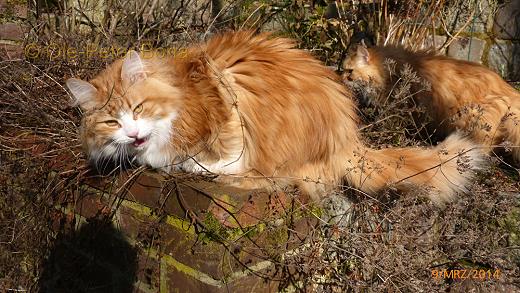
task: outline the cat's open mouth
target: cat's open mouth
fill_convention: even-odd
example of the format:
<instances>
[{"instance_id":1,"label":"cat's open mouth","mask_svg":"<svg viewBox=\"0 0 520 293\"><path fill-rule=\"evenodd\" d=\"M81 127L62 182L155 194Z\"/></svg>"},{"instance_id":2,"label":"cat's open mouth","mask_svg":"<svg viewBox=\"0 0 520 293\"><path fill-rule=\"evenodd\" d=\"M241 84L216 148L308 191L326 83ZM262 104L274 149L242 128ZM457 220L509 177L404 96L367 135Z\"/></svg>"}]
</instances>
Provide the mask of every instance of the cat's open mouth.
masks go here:
<instances>
[{"instance_id":1,"label":"cat's open mouth","mask_svg":"<svg viewBox=\"0 0 520 293\"><path fill-rule=\"evenodd\" d=\"M149 137L150 136L145 136L147 137L140 138L136 138L134 142L131 144L135 147L139 147L143 145L148 141Z\"/></svg>"}]
</instances>

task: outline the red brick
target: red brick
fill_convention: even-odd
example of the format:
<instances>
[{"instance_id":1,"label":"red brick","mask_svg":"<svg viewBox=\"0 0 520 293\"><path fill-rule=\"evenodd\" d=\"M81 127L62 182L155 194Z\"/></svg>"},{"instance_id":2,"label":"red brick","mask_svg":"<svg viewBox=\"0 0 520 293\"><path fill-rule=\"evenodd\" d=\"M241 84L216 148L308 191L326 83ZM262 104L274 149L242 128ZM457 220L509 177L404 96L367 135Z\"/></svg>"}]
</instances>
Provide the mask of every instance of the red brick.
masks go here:
<instances>
[{"instance_id":1,"label":"red brick","mask_svg":"<svg viewBox=\"0 0 520 293\"><path fill-rule=\"evenodd\" d=\"M203 243L202 240L197 240L198 236L187 233L174 229L171 226L165 225L161 227L161 242L165 245L161 248L161 252L172 257L176 260L188 266L204 273L216 279L220 279L224 277L222 269L223 256L227 253L225 248L220 244L215 242Z\"/></svg>"},{"instance_id":2,"label":"red brick","mask_svg":"<svg viewBox=\"0 0 520 293\"><path fill-rule=\"evenodd\" d=\"M142 225L142 219L147 217L137 214L134 210L127 208L123 206L119 206L119 213L118 222L121 232L131 239L136 239L141 229Z\"/></svg>"},{"instance_id":3,"label":"red brick","mask_svg":"<svg viewBox=\"0 0 520 293\"><path fill-rule=\"evenodd\" d=\"M22 25L15 23L3 23L5 24L0 24L0 39L7 40L22 40L24 37L24 29Z\"/></svg>"},{"instance_id":4,"label":"red brick","mask_svg":"<svg viewBox=\"0 0 520 293\"><path fill-rule=\"evenodd\" d=\"M22 58L24 54L22 45L14 44L0 44L0 60L7 60L20 59Z\"/></svg>"},{"instance_id":5,"label":"red brick","mask_svg":"<svg viewBox=\"0 0 520 293\"><path fill-rule=\"evenodd\" d=\"M110 204L99 194L97 194L92 191L87 190L85 193L81 194L80 198L74 203L74 212L86 218L90 218L99 215L108 215L111 210Z\"/></svg>"},{"instance_id":6,"label":"red brick","mask_svg":"<svg viewBox=\"0 0 520 293\"><path fill-rule=\"evenodd\" d=\"M164 223L158 223L159 229L155 242L162 254L168 255L180 262L215 278L222 278L223 276L221 269L222 265L222 256L226 252L224 247L219 244L214 242L204 243L198 240L198 236L182 230L178 227L174 227ZM139 236L159 220L153 220L144 215L137 214L134 210L121 206L119 209L119 223L122 233L131 238L140 241ZM191 228L187 225L186 229Z\"/></svg>"},{"instance_id":7,"label":"red brick","mask_svg":"<svg viewBox=\"0 0 520 293\"><path fill-rule=\"evenodd\" d=\"M240 194L237 196L215 196L213 201L208 209L223 225L234 228L241 227L249 227L268 220L278 217L284 213L286 202L286 195L282 192L275 192L271 193L259 190L255 191L250 191L249 194Z\"/></svg>"},{"instance_id":8,"label":"red brick","mask_svg":"<svg viewBox=\"0 0 520 293\"><path fill-rule=\"evenodd\" d=\"M199 215L207 211L210 207L214 198L220 198L223 194L228 195L233 203L238 198L244 197L245 191L239 189L223 185L216 182L210 182L202 180L192 181L179 181L177 185L178 190L174 190L174 186L167 186L167 190L164 191L170 193L165 204L165 211L170 214L176 215L179 217L184 217L187 209Z\"/></svg>"},{"instance_id":9,"label":"red brick","mask_svg":"<svg viewBox=\"0 0 520 293\"><path fill-rule=\"evenodd\" d=\"M116 184L116 182L115 177L111 176L103 176L96 173L92 170L91 170L84 176L83 181L86 185L99 190L101 191L105 190L109 190L111 189L107 189L108 185Z\"/></svg>"},{"instance_id":10,"label":"red brick","mask_svg":"<svg viewBox=\"0 0 520 293\"><path fill-rule=\"evenodd\" d=\"M165 179L155 173L142 173L130 187L126 198L154 209L160 209L166 213L183 219L188 212L201 216L209 210L226 225L237 228L236 221L229 219L229 212L234 212L241 225L246 226L254 225L267 217L278 217L284 214L288 203L287 196L283 193L268 193L260 191L249 191L222 185L218 183L201 180L197 181L184 181L172 179ZM117 181L124 182L128 179L128 175L124 175Z\"/></svg>"},{"instance_id":11,"label":"red brick","mask_svg":"<svg viewBox=\"0 0 520 293\"><path fill-rule=\"evenodd\" d=\"M168 186L165 192L165 200L164 210L169 214L174 215L178 217L185 217L187 209L188 210L197 214L198 214L202 211L206 210L209 205L211 200L206 196L202 193L197 191L197 190L183 184L179 184L176 189L172 186Z\"/></svg>"},{"instance_id":12,"label":"red brick","mask_svg":"<svg viewBox=\"0 0 520 293\"><path fill-rule=\"evenodd\" d=\"M158 260L154 258L147 256L142 250L139 254L138 262L138 266L137 279L145 286L154 289L158 290L160 283L160 264ZM137 285L134 289L138 289Z\"/></svg>"},{"instance_id":13,"label":"red brick","mask_svg":"<svg viewBox=\"0 0 520 293\"><path fill-rule=\"evenodd\" d=\"M313 237L312 232L314 230L319 226L319 220L313 216L312 218L308 217L309 218L303 218L296 220L289 234L289 238L287 242L287 249L290 250L300 246L304 244L308 238Z\"/></svg>"},{"instance_id":14,"label":"red brick","mask_svg":"<svg viewBox=\"0 0 520 293\"><path fill-rule=\"evenodd\" d=\"M202 282L174 268L169 268L167 275L168 292L203 292L207 293L218 292L219 288Z\"/></svg>"},{"instance_id":15,"label":"red brick","mask_svg":"<svg viewBox=\"0 0 520 293\"><path fill-rule=\"evenodd\" d=\"M140 174L136 181L130 186L129 191L127 195L127 199L138 202L147 206L154 208L159 207L159 201L161 194L162 189L162 185L160 181L154 176L144 173L142 174ZM122 176L120 180L123 182L129 177L127 176Z\"/></svg>"},{"instance_id":16,"label":"red brick","mask_svg":"<svg viewBox=\"0 0 520 293\"><path fill-rule=\"evenodd\" d=\"M203 235L194 235L157 219L140 213L123 205L118 209L120 230L129 238L137 240L143 232L153 228L158 237L154 239L154 247L164 255L170 256L181 263L203 273L216 280L222 280L236 272L248 271L243 265L250 266L269 258L272 253L282 253L288 247L296 247L305 242L305 237L313 227L315 221L304 219L297 220L291 229L296 231L288 233L288 238L274 236L270 233L287 233L287 229L282 226L267 229L250 239L245 236L238 240L227 241L228 249L223 245L208 238L203 240ZM162 208L168 213L177 214L181 219L186 217L185 209L191 210L202 219L203 214L209 209L215 211L222 210L216 203L228 206L230 211L235 213L240 223L244 226L256 224L260 221L273 220L279 218L287 218L286 212L294 205L291 199L284 193L253 192L224 187L216 183L203 181L178 183L179 193L174 189L173 181L162 181L159 175L144 173L130 188L126 199L132 199L153 209ZM259 277L252 275L241 278L219 288L199 281L172 267L168 267L168 288L172 293L176 290L183 292L224 292L229 289L233 292L244 292L248 290L258 292L274 292L277 285L273 283L266 283ZM158 291L160 274L160 266L157 259L146 257L145 252L141 252L139 263L138 285ZM111 203L94 193L80 198L75 207L77 212L87 217L93 216L100 211L107 210ZM108 177L96 182L101 189L106 184L113 184ZM121 182L129 177L123 176L116 181ZM238 262L234 256L240 259Z\"/></svg>"},{"instance_id":17,"label":"red brick","mask_svg":"<svg viewBox=\"0 0 520 293\"><path fill-rule=\"evenodd\" d=\"M194 269L204 273L216 279L222 279L227 273L223 272L223 268L230 268L233 270L244 270L245 268L232 257L227 249L221 244L217 242L211 241L207 243L200 239L199 236L184 231L178 227L173 227L164 223L160 223L158 236L155 240L162 254L170 256L176 260ZM147 216L140 215L136 215L134 211L123 206L119 207L119 224L123 234L138 241L137 236L145 230L149 228L152 220L146 221ZM251 260L245 259L250 265L255 263ZM187 224L186 230L190 228Z\"/></svg>"}]
</instances>

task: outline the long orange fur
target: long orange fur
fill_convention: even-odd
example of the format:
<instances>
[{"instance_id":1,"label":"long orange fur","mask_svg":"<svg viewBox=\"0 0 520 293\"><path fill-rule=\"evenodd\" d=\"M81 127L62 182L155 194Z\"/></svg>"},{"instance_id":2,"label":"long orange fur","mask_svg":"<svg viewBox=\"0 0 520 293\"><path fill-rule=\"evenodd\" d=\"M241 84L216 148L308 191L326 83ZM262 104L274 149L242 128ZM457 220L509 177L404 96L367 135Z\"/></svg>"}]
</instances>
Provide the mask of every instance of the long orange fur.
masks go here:
<instances>
[{"instance_id":1,"label":"long orange fur","mask_svg":"<svg viewBox=\"0 0 520 293\"><path fill-rule=\"evenodd\" d=\"M170 170L173 165L189 171L207 171L221 174L221 180L241 188L255 188L276 185L295 185L314 199L318 199L345 183L362 191L372 194L390 185L404 190L417 185L430 188L429 196L435 203L442 203L450 199L458 192L465 191L473 173L482 163L481 153L472 142L455 134L435 148L399 148L376 150L365 146L360 139L357 128L357 116L351 93L336 74L303 50L295 49L293 41L282 38L272 38L267 34L255 35L250 32L234 32L219 35L202 44L197 44L188 49L186 56L175 56L162 59L143 60L147 75L136 82L126 81L122 69L123 59L115 62L89 82L97 91L87 98L81 97L78 102L86 112L82 127L82 140L88 154L108 144L107 139L113 129L101 122L109 116L117 118L117 112L121 107L131 109L141 102L144 108L136 115L165 117L172 112L178 113L171 125L171 137L166 147L160 149L161 158L165 158L163 167L153 163L153 167ZM134 156L141 156L138 150Z\"/></svg>"},{"instance_id":2,"label":"long orange fur","mask_svg":"<svg viewBox=\"0 0 520 293\"><path fill-rule=\"evenodd\" d=\"M469 132L475 140L487 147L488 152L505 141L509 141L514 160L520 163L520 93L507 83L496 73L482 65L475 63L437 55L427 52L412 52L400 47L379 47L367 48L359 44L357 51L345 59L344 66L346 73L344 79L362 80L367 81L380 90L380 94L376 99L383 99L392 98L391 90L399 76L400 72L407 63L423 79L431 84L431 91L422 91L416 95L415 99L418 104L423 106L433 121L433 127L438 134L446 135L460 129ZM394 73L390 73L386 60L394 60L396 67Z\"/></svg>"}]
</instances>

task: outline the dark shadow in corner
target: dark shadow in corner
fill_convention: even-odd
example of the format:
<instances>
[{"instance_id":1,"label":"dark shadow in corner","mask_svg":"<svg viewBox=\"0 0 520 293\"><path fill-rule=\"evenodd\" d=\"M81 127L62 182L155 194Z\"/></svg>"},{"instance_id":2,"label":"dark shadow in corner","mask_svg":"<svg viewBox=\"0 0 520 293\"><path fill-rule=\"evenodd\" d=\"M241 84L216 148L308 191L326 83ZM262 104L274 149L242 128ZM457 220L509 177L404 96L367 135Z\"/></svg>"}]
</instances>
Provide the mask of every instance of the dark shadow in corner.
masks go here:
<instances>
[{"instance_id":1,"label":"dark shadow in corner","mask_svg":"<svg viewBox=\"0 0 520 293\"><path fill-rule=\"evenodd\" d=\"M43 265L43 271L39 281L40 292L58 293L63 292L100 292L120 293L133 292L133 285L136 279L137 267L137 253L133 246L125 240L123 235L113 225L109 220L89 220L78 230L58 237L49 256Z\"/></svg>"}]
</instances>

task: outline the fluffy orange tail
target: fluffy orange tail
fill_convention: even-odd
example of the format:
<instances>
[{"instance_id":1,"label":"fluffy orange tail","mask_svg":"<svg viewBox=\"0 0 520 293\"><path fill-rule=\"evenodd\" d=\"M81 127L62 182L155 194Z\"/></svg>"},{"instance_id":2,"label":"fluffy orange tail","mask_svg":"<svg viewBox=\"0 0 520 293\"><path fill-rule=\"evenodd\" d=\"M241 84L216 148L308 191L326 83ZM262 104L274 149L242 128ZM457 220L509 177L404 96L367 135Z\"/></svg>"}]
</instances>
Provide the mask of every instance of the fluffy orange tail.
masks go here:
<instances>
[{"instance_id":1,"label":"fluffy orange tail","mask_svg":"<svg viewBox=\"0 0 520 293\"><path fill-rule=\"evenodd\" d=\"M347 175L347 181L353 186L367 193L373 193L387 186L395 187L400 190L409 190L419 186L427 188L429 196L434 203L440 205L452 199L457 192L466 192L475 170L480 169L484 162L484 154L478 145L456 133L447 138L444 142L433 148L393 148L378 150L366 149L364 154L360 154L356 164Z\"/></svg>"}]
</instances>

